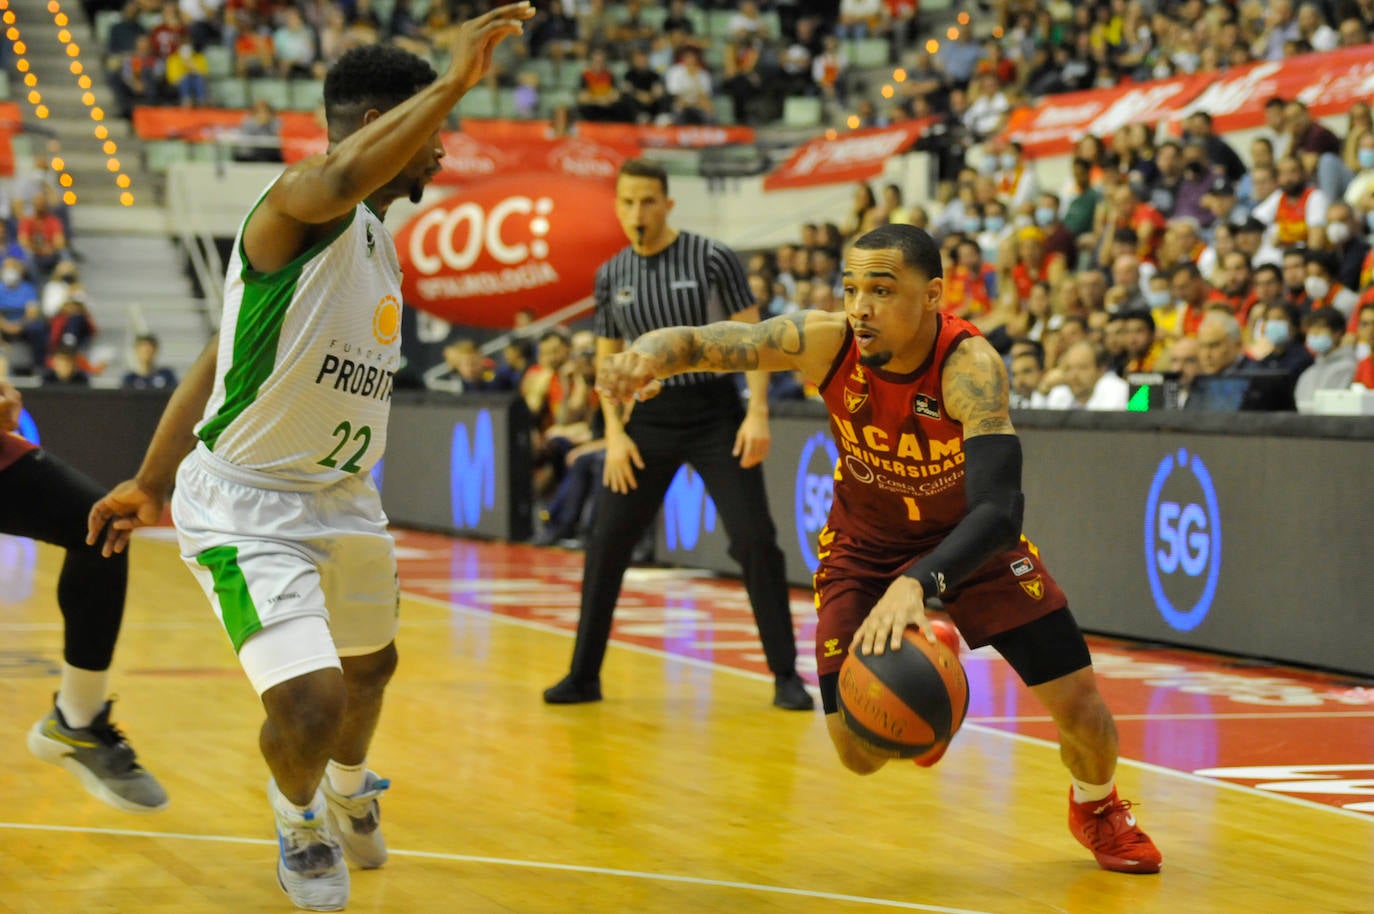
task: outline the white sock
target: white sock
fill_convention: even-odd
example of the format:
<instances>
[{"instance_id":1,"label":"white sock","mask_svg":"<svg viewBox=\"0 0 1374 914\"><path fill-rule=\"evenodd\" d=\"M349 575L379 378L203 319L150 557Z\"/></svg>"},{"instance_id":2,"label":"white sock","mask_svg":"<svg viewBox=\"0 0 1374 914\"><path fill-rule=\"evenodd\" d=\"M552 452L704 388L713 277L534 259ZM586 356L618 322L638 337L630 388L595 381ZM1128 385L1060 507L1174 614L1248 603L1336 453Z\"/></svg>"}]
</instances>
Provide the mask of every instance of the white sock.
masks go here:
<instances>
[{"instance_id":1,"label":"white sock","mask_svg":"<svg viewBox=\"0 0 1374 914\"><path fill-rule=\"evenodd\" d=\"M340 795L347 797L353 796L361 791L365 783L367 770L365 760L357 765L346 765L330 760L326 768L326 775L333 790Z\"/></svg>"},{"instance_id":2,"label":"white sock","mask_svg":"<svg viewBox=\"0 0 1374 914\"><path fill-rule=\"evenodd\" d=\"M108 697L109 670L93 671L81 669L62 663L61 683L56 701L57 706L68 726L77 729L88 726L102 709Z\"/></svg>"},{"instance_id":3,"label":"white sock","mask_svg":"<svg viewBox=\"0 0 1374 914\"><path fill-rule=\"evenodd\" d=\"M1073 797L1075 802L1079 803L1096 802L1107 798L1115 788L1113 779L1104 784L1099 785L1073 779Z\"/></svg>"},{"instance_id":4,"label":"white sock","mask_svg":"<svg viewBox=\"0 0 1374 914\"><path fill-rule=\"evenodd\" d=\"M286 797L273 779L271 783L272 792L271 801L273 806L284 812L293 812L298 816L303 818L311 810L319 811L321 796L320 791L317 789L311 803L305 806L298 806Z\"/></svg>"}]
</instances>

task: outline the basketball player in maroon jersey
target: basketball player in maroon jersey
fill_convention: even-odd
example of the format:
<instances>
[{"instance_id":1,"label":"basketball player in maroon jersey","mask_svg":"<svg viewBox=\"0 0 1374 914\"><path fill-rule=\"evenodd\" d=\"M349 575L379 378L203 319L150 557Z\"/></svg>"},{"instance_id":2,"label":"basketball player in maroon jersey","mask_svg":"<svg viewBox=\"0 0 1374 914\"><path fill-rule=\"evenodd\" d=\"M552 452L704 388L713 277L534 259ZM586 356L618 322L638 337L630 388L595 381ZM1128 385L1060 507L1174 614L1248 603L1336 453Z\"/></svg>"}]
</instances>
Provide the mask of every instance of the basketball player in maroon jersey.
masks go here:
<instances>
[{"instance_id":1,"label":"basketball player in maroon jersey","mask_svg":"<svg viewBox=\"0 0 1374 914\"><path fill-rule=\"evenodd\" d=\"M1096 686L1089 651L1062 592L1022 534L1021 448L1009 418L1007 374L1001 358L973 325L940 311L944 284L938 247L926 232L908 225L887 225L859 237L848 254L843 274L844 312L802 311L752 325L730 322L655 330L600 365L597 384L603 396L623 400L656 394L658 380L684 371L797 370L819 387L830 413L832 429L840 454L829 521L819 534L817 661L828 729L842 764L860 775L876 771L891 758L852 734L837 712L837 675L851 644L867 654L899 649L904 627L917 624L933 639L923 602L938 595L970 646L993 645L1046 707L1059 728L1061 756L1072 775L1069 821L1072 833L1109 871L1157 873L1162 855L1137 824L1129 802L1118 799L1114 782L1118 743L1114 721Z\"/></svg>"}]
</instances>

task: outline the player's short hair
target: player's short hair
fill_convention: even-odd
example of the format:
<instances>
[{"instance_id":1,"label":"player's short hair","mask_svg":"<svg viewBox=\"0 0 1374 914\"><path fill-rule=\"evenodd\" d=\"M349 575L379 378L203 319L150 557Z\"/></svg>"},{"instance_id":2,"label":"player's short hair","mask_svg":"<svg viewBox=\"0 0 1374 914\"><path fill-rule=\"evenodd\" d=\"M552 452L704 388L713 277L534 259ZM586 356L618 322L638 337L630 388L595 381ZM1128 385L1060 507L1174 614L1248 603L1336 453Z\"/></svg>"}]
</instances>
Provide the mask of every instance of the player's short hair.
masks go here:
<instances>
[{"instance_id":1,"label":"player's short hair","mask_svg":"<svg viewBox=\"0 0 1374 914\"><path fill-rule=\"evenodd\" d=\"M642 158L635 158L624 161L618 173L618 177L639 177L657 180L660 184L665 195L668 195L668 176L665 168L657 162Z\"/></svg>"},{"instance_id":2,"label":"player's short hair","mask_svg":"<svg viewBox=\"0 0 1374 914\"><path fill-rule=\"evenodd\" d=\"M392 45L372 44L351 49L343 54L328 71L324 83L324 100L326 119L332 126L345 128L370 109L386 111L397 106L437 79L437 74L429 63L417 56Z\"/></svg>"},{"instance_id":3,"label":"player's short hair","mask_svg":"<svg viewBox=\"0 0 1374 914\"><path fill-rule=\"evenodd\" d=\"M928 232L914 226L903 224L887 224L872 230L859 237L851 246L856 249L871 250L898 249L906 265L924 274L927 279L942 278L943 274L940 248Z\"/></svg>"}]
</instances>

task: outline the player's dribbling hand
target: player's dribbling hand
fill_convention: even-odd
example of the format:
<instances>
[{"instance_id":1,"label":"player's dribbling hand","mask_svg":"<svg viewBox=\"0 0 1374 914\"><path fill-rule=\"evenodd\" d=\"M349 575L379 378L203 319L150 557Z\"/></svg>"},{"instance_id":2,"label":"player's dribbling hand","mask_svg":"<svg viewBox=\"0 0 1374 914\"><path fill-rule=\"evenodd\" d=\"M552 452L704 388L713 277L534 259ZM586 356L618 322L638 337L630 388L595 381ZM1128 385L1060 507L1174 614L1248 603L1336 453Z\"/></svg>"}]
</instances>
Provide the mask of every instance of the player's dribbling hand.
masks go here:
<instances>
[{"instance_id":1,"label":"player's dribbling hand","mask_svg":"<svg viewBox=\"0 0 1374 914\"><path fill-rule=\"evenodd\" d=\"M490 69L494 48L503 38L523 33L523 22L535 16L535 10L530 2L519 2L498 7L482 15L466 21L456 30L450 48L452 55L451 71L459 78L464 92L476 86Z\"/></svg>"},{"instance_id":2,"label":"player's dribbling hand","mask_svg":"<svg viewBox=\"0 0 1374 914\"><path fill-rule=\"evenodd\" d=\"M912 577L898 576L878 601L855 633L852 649L865 654L884 654L889 647L894 651L900 648L905 627L916 624L928 640L934 644L936 637L924 611L924 593L921 584Z\"/></svg>"},{"instance_id":3,"label":"player's dribbling hand","mask_svg":"<svg viewBox=\"0 0 1374 914\"><path fill-rule=\"evenodd\" d=\"M108 525L101 553L106 557L122 552L127 548L133 530L138 527L156 525L161 520L165 499L161 495L148 491L135 480L128 480L119 484L93 506L88 517L87 545L94 545Z\"/></svg>"},{"instance_id":4,"label":"player's dribbling hand","mask_svg":"<svg viewBox=\"0 0 1374 914\"><path fill-rule=\"evenodd\" d=\"M18 428L22 407L22 398L19 392L10 382L0 379L0 433L6 433L14 431Z\"/></svg>"}]
</instances>

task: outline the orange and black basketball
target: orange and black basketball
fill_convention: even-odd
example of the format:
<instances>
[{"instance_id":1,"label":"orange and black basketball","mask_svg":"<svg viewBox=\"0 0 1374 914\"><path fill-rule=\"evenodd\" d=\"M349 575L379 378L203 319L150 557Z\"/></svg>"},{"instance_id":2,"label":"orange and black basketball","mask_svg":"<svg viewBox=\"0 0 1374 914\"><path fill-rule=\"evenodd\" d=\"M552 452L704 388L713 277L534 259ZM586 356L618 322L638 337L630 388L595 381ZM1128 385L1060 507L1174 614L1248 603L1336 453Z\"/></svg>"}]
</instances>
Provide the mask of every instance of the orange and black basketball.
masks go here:
<instances>
[{"instance_id":1,"label":"orange and black basketball","mask_svg":"<svg viewBox=\"0 0 1374 914\"><path fill-rule=\"evenodd\" d=\"M906 628L900 649L879 654L862 654L853 649L841 667L838 685L839 709L848 727L865 742L906 759L921 756L946 744L961 727L968 705L968 681L957 655L940 639L932 644L915 626Z\"/></svg>"}]
</instances>

